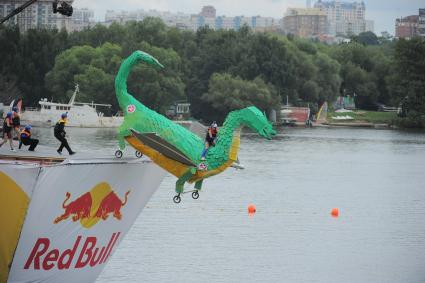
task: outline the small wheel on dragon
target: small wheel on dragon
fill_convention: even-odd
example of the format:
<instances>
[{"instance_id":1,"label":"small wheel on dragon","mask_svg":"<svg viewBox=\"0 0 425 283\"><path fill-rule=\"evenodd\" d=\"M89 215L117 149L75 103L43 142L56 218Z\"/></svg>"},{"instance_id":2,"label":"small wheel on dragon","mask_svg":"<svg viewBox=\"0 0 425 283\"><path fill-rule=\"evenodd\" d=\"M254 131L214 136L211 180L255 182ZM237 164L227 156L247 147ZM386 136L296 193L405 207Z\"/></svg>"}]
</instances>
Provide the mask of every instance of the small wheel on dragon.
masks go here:
<instances>
[{"instance_id":1,"label":"small wheel on dragon","mask_svg":"<svg viewBox=\"0 0 425 283\"><path fill-rule=\"evenodd\" d=\"M115 157L117 158L121 158L123 156L123 152L121 150L117 150L116 152L115 150Z\"/></svg>"},{"instance_id":2,"label":"small wheel on dragon","mask_svg":"<svg viewBox=\"0 0 425 283\"><path fill-rule=\"evenodd\" d=\"M192 198L194 199L198 199L199 198L199 194L198 191L194 191L193 193L192 191Z\"/></svg>"},{"instance_id":3,"label":"small wheel on dragon","mask_svg":"<svg viewBox=\"0 0 425 283\"><path fill-rule=\"evenodd\" d=\"M135 151L135 156L138 158L140 158L144 155L139 151Z\"/></svg>"},{"instance_id":4,"label":"small wheel on dragon","mask_svg":"<svg viewBox=\"0 0 425 283\"><path fill-rule=\"evenodd\" d=\"M181 197L178 195L174 196L173 199L174 203L178 204L179 203L181 202Z\"/></svg>"}]
</instances>

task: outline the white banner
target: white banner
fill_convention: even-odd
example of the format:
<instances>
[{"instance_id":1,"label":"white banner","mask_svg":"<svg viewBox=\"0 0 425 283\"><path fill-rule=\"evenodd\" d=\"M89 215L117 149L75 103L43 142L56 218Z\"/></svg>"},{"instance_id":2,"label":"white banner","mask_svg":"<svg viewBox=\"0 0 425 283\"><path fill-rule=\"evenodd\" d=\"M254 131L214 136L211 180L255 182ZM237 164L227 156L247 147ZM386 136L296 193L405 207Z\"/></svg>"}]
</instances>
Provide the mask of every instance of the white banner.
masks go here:
<instances>
[{"instance_id":1,"label":"white banner","mask_svg":"<svg viewBox=\"0 0 425 283\"><path fill-rule=\"evenodd\" d=\"M165 176L166 172L151 162L135 163L91 164L75 164L61 165L43 168L35 188L13 262L8 282L94 282L112 254Z\"/></svg>"},{"instance_id":2,"label":"white banner","mask_svg":"<svg viewBox=\"0 0 425 283\"><path fill-rule=\"evenodd\" d=\"M17 165L8 163L0 163L0 251L0 283L6 282L9 272L9 270L18 241L30 201L32 193L36 183L37 177L39 173L39 168L37 164Z\"/></svg>"},{"instance_id":3,"label":"white banner","mask_svg":"<svg viewBox=\"0 0 425 283\"><path fill-rule=\"evenodd\" d=\"M0 163L0 172L6 175L14 181L17 185L27 196L30 200L39 171L39 164L36 163L22 164ZM3 181L0 185L4 183Z\"/></svg>"}]
</instances>

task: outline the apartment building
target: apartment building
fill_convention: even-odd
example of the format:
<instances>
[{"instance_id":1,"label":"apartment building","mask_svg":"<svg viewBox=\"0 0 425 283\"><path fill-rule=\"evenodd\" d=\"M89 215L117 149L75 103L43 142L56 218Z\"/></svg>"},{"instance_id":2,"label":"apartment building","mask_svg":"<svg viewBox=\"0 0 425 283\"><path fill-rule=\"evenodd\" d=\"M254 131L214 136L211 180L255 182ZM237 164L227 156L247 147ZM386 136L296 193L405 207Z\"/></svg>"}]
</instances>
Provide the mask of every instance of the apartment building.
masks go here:
<instances>
[{"instance_id":1,"label":"apartment building","mask_svg":"<svg viewBox=\"0 0 425 283\"><path fill-rule=\"evenodd\" d=\"M72 20L70 17L64 16L58 13L54 14L52 4L55 0L40 0L28 7L20 13L7 21L6 23L18 25L22 33L30 29L40 28L59 29L64 28L71 31ZM4 0L0 2L0 18L3 18L15 9L27 2L27 0ZM73 0L71 0L66 2L72 5Z\"/></svg>"},{"instance_id":2,"label":"apartment building","mask_svg":"<svg viewBox=\"0 0 425 283\"><path fill-rule=\"evenodd\" d=\"M294 35L303 38L316 38L321 36L326 33L326 22L327 18L326 13L317 8L288 8L286 13L283 19L283 24L285 33Z\"/></svg>"},{"instance_id":3,"label":"apartment building","mask_svg":"<svg viewBox=\"0 0 425 283\"><path fill-rule=\"evenodd\" d=\"M315 3L314 7L317 8L326 13L327 17L327 34L334 36L344 36L357 35L362 32L364 32L373 27L372 21L366 21L365 17L366 7L364 2L353 2L331 1L322 1L320 0Z\"/></svg>"}]
</instances>

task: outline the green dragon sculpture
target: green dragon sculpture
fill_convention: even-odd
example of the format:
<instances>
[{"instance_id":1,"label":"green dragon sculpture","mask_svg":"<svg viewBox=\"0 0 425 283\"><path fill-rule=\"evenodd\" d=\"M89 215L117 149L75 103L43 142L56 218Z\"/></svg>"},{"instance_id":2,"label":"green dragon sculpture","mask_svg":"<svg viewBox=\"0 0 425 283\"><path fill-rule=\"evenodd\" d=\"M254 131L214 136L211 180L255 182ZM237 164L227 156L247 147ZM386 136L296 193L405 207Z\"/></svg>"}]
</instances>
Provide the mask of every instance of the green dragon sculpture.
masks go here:
<instances>
[{"instance_id":1,"label":"green dragon sculpture","mask_svg":"<svg viewBox=\"0 0 425 283\"><path fill-rule=\"evenodd\" d=\"M184 183L195 183L195 188L192 192L192 198L197 199L204 179L220 173L236 161L240 140L240 128L245 125L256 131L264 138L271 139L276 133L273 129L271 124L260 110L253 106L230 112L218 133L216 145L208 150L205 161L200 161L201 153L204 148L204 140L195 134L145 106L127 92L127 78L133 66L141 61L155 67L164 68L157 59L143 51L136 51L123 61L115 80L116 95L121 109L124 113L124 122L118 129L119 149L115 155L120 158L127 142L140 153L147 155L154 162L178 178L175 189L177 194L174 198L175 203L181 202L180 194L184 193Z\"/></svg>"}]
</instances>

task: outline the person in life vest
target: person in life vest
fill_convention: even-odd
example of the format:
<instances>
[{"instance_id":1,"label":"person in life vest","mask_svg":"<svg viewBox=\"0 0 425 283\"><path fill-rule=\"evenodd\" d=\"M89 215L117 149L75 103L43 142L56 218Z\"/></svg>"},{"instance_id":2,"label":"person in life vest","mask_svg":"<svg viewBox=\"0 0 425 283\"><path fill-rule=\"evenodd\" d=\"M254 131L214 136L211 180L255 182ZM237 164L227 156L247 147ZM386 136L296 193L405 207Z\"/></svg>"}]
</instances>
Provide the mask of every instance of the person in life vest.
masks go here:
<instances>
[{"instance_id":1,"label":"person in life vest","mask_svg":"<svg viewBox=\"0 0 425 283\"><path fill-rule=\"evenodd\" d=\"M216 138L218 131L217 123L214 121L208 129L205 140L205 147L201 155L201 160L205 160L206 159L206 155L210 146L215 146Z\"/></svg>"},{"instance_id":2,"label":"person in life vest","mask_svg":"<svg viewBox=\"0 0 425 283\"><path fill-rule=\"evenodd\" d=\"M18 108L17 107L13 107L12 110L12 118L13 130L16 134L19 141L20 139L20 116L18 112Z\"/></svg>"},{"instance_id":3,"label":"person in life vest","mask_svg":"<svg viewBox=\"0 0 425 283\"><path fill-rule=\"evenodd\" d=\"M8 112L5 119L4 118L3 129L3 140L0 144L0 147L4 144L9 140L11 150L14 151L13 145L12 134L13 125L12 116L12 112Z\"/></svg>"},{"instance_id":4,"label":"person in life vest","mask_svg":"<svg viewBox=\"0 0 425 283\"><path fill-rule=\"evenodd\" d=\"M62 143L57 151L60 155L61 154L64 147L68 150L69 154L71 155L75 154L70 147L65 137L66 133L64 129L67 122L67 113L62 113L61 118L56 124L54 128L54 136Z\"/></svg>"},{"instance_id":5,"label":"person in life vest","mask_svg":"<svg viewBox=\"0 0 425 283\"><path fill-rule=\"evenodd\" d=\"M29 125L27 125L21 132L20 136L20 140L19 149L21 149L22 144L27 145L29 145L29 151L34 151L40 140L31 138L31 128L33 128Z\"/></svg>"}]
</instances>

